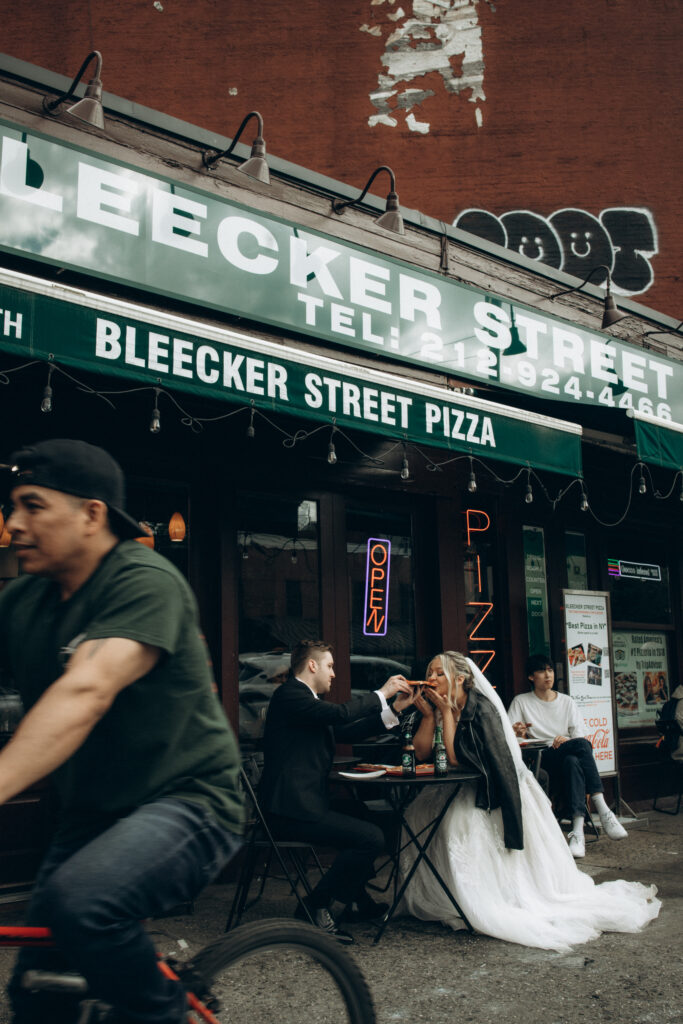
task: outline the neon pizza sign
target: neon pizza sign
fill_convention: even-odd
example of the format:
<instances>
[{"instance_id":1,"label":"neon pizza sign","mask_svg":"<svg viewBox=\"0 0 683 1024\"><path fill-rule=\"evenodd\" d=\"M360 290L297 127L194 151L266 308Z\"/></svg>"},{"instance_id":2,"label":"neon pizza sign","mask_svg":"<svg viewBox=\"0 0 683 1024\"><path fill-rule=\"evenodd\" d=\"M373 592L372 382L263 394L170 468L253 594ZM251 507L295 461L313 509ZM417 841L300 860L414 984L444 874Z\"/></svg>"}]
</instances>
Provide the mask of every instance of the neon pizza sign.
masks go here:
<instances>
[{"instance_id":1,"label":"neon pizza sign","mask_svg":"<svg viewBox=\"0 0 683 1024\"><path fill-rule=\"evenodd\" d=\"M385 636L387 631L391 542L387 539L369 538L367 544L366 579L363 626L363 633L367 636Z\"/></svg>"}]
</instances>

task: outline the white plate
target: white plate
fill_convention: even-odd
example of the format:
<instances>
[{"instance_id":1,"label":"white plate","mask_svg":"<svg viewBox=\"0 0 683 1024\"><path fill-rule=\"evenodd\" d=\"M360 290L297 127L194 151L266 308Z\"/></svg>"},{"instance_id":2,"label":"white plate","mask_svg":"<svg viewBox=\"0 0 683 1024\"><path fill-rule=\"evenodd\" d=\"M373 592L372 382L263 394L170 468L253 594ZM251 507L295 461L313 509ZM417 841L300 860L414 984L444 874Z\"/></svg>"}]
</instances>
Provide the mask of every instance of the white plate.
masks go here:
<instances>
[{"instance_id":1,"label":"white plate","mask_svg":"<svg viewBox=\"0 0 683 1024\"><path fill-rule=\"evenodd\" d=\"M339 771L338 774L344 778L356 780L369 779L376 779L386 774L386 769L366 772L359 771L351 772Z\"/></svg>"}]
</instances>

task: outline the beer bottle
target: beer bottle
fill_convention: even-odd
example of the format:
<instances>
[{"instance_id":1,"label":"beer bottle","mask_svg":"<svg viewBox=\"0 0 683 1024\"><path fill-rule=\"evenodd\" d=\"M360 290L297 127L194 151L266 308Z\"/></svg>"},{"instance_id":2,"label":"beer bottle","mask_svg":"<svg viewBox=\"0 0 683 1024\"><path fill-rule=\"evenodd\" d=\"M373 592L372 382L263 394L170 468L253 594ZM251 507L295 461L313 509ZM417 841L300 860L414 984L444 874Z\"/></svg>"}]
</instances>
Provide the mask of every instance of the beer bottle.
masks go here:
<instances>
[{"instance_id":1,"label":"beer bottle","mask_svg":"<svg viewBox=\"0 0 683 1024\"><path fill-rule=\"evenodd\" d=\"M401 759L402 771L403 777L412 778L416 777L416 762L415 749L412 740L412 733L409 726L405 731Z\"/></svg>"},{"instance_id":2,"label":"beer bottle","mask_svg":"<svg viewBox=\"0 0 683 1024\"><path fill-rule=\"evenodd\" d=\"M434 772L435 776L442 776L447 774L449 768L446 750L443 740L443 733L442 724L436 724L434 742Z\"/></svg>"}]
</instances>

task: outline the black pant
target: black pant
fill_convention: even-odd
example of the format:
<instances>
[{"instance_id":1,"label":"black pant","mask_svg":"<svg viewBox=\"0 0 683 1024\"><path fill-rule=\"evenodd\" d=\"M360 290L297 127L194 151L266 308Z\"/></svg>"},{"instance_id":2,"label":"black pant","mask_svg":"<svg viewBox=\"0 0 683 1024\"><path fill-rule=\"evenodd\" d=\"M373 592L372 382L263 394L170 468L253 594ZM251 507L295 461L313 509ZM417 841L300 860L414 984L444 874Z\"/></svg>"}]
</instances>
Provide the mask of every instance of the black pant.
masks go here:
<instances>
[{"instance_id":1,"label":"black pant","mask_svg":"<svg viewBox=\"0 0 683 1024\"><path fill-rule=\"evenodd\" d=\"M566 741L557 748L549 747L543 751L541 765L549 773L552 786L560 786L569 812L573 818L584 814L586 794L603 792L603 787L594 758L590 742L584 738L577 737Z\"/></svg>"},{"instance_id":2,"label":"black pant","mask_svg":"<svg viewBox=\"0 0 683 1024\"><path fill-rule=\"evenodd\" d=\"M374 874L374 861L385 849L385 840L382 830L376 825L367 820L367 810L361 802L339 801L332 804L330 809L315 821L304 821L273 814L269 815L268 821L275 838L309 842L313 845L327 846L341 851L313 891L309 902L315 907L329 906L335 900L348 904L357 899L364 889L365 884Z\"/></svg>"}]
</instances>

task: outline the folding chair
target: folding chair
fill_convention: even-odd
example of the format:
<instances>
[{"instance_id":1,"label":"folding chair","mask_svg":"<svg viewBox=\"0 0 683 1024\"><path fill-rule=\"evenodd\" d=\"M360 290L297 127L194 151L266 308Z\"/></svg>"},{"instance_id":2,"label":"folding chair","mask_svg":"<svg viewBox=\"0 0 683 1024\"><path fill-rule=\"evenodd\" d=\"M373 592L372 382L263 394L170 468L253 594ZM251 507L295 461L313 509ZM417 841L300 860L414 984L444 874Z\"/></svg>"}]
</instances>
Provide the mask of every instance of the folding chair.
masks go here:
<instances>
[{"instance_id":1,"label":"folding chair","mask_svg":"<svg viewBox=\"0 0 683 1024\"><path fill-rule=\"evenodd\" d=\"M299 887L303 888L305 894L310 894L312 888L307 876L307 862L311 856L322 878L323 869L315 850L309 843L292 840L275 840L258 802L254 787L244 764L240 770L240 780L251 810L247 818L248 834L243 862L225 929L227 931L240 923L243 913L257 902L263 894L273 857L277 859L283 874L307 919L313 924L311 915L304 901ZM266 858L258 894L249 901L249 896L259 852L266 851ZM257 770L254 759L247 766L253 778ZM289 868L286 863L285 855L289 858Z\"/></svg>"}]
</instances>

